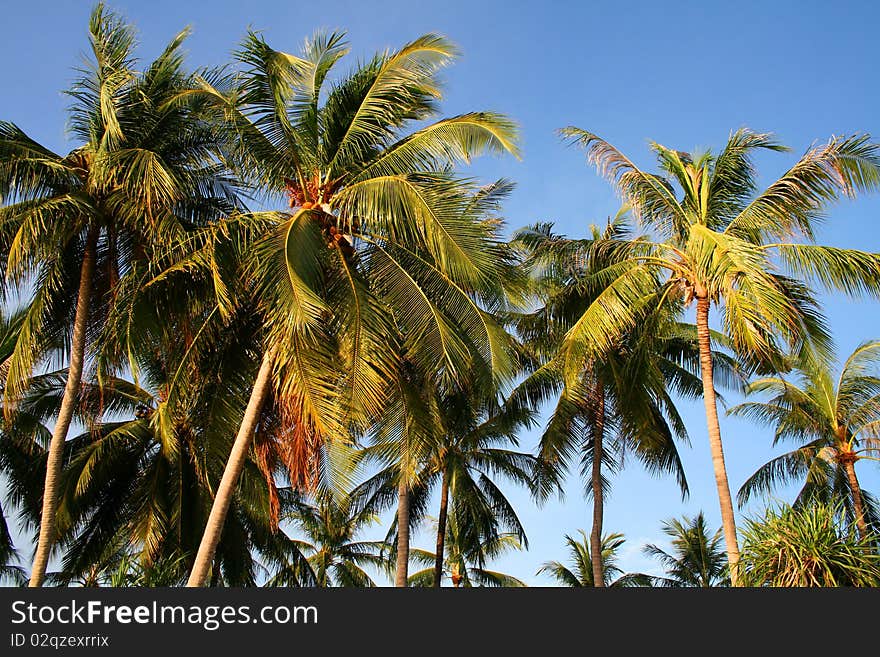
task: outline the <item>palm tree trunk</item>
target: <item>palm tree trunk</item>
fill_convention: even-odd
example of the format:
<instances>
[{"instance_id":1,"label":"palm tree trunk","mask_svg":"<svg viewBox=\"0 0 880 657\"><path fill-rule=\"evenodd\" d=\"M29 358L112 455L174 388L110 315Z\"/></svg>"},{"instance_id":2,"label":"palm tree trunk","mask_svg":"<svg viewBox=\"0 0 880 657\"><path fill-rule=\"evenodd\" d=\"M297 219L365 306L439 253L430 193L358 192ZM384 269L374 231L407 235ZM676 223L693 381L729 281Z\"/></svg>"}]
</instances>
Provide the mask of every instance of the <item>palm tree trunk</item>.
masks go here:
<instances>
[{"instance_id":1,"label":"palm tree trunk","mask_svg":"<svg viewBox=\"0 0 880 657\"><path fill-rule=\"evenodd\" d=\"M738 546L734 512L724 457L718 416L713 374L713 369L708 318L710 302L707 296L698 294L696 311L699 348L704 401L712 460L720 504L721 516L732 586L738 586L737 568L740 556Z\"/></svg>"},{"instance_id":2,"label":"palm tree trunk","mask_svg":"<svg viewBox=\"0 0 880 657\"><path fill-rule=\"evenodd\" d=\"M274 351L270 349L265 352L254 386L213 503L205 529L187 585L189 587L203 587L207 581L211 567L238 481L247 457L261 409L270 389L273 357Z\"/></svg>"},{"instance_id":3,"label":"palm tree trunk","mask_svg":"<svg viewBox=\"0 0 880 657\"><path fill-rule=\"evenodd\" d=\"M29 583L29 587L40 587L44 580L50 555L56 536L56 520L58 488L63 462L65 442L79 394L83 370L87 323L92 292L98 230L92 227L87 235L81 270L71 346L71 353L66 383L58 416L52 433L47 462L42 507L40 531Z\"/></svg>"},{"instance_id":4,"label":"palm tree trunk","mask_svg":"<svg viewBox=\"0 0 880 657\"><path fill-rule=\"evenodd\" d=\"M605 402L603 385L597 382L595 389L597 406L594 427L591 483L593 502L593 521L590 539L590 547L594 587L605 587L602 557L602 540L604 505L601 476L601 469L603 453Z\"/></svg>"},{"instance_id":5,"label":"palm tree trunk","mask_svg":"<svg viewBox=\"0 0 880 657\"><path fill-rule=\"evenodd\" d=\"M409 533L410 516L409 499L409 491L405 482L401 482L398 489L398 510L397 514L398 530L395 587L407 587L408 577L409 547L410 540Z\"/></svg>"},{"instance_id":6,"label":"palm tree trunk","mask_svg":"<svg viewBox=\"0 0 880 657\"><path fill-rule=\"evenodd\" d=\"M435 555L434 578L434 587L438 589L441 585L445 547L445 536L447 520L449 490L448 469L444 468L442 475L440 505Z\"/></svg>"},{"instance_id":7,"label":"palm tree trunk","mask_svg":"<svg viewBox=\"0 0 880 657\"><path fill-rule=\"evenodd\" d=\"M864 537L868 535L868 529L864 514L864 508L863 499L859 483L857 479L854 467L855 458L851 457L844 460L844 465L850 487L856 524L860 537Z\"/></svg>"}]
</instances>

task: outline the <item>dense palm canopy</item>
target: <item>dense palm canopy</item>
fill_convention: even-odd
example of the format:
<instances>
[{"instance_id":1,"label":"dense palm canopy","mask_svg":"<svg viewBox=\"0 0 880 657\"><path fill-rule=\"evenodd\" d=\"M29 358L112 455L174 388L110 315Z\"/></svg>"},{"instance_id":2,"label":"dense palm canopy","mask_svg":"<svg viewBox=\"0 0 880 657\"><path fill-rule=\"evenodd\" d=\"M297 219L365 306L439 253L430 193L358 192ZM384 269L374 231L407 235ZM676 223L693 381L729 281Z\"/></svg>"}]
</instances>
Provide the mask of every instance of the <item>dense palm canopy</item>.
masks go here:
<instances>
[{"instance_id":1,"label":"dense palm canopy","mask_svg":"<svg viewBox=\"0 0 880 657\"><path fill-rule=\"evenodd\" d=\"M814 145L774 182L762 188L753 162L760 153L786 150L769 134L737 129L720 151L687 153L652 143L657 172L646 171L597 135L572 127L562 131L611 182L624 204L617 216L573 239L540 222L509 234L501 207L515 186L504 177L485 185L461 169L480 154L519 155L517 127L502 113L473 111L442 118L442 74L459 53L447 38L432 32L346 66L349 47L343 32L316 32L293 55L248 30L226 65L192 71L183 57L184 29L151 62L138 59L134 27L100 4L90 13L88 54L68 91L71 151L55 154L8 121L0 121L0 490L0 579L13 584L81 586L375 586L391 576L397 586L524 586L523 580L490 568L492 560L528 547L524 516L509 483L541 503L564 490L570 470L578 470L593 505L591 533L565 537L570 562L546 561L540 571L566 586L878 586L878 506L856 478L855 463L878 458L880 342L864 342L836 372L830 334L814 287L855 295L880 293L879 254L815 244L818 229L833 201L880 188L880 146L859 133ZM606 497L619 470L632 458L689 492L680 450L692 433L677 405L702 396L723 526L713 534L702 515L663 523L672 547L644 546L666 571L663 577L624 573L623 535L603 533ZM740 489L741 503L795 480L804 486L793 505L746 522L741 557L718 417L719 390L742 391L753 396L730 411L760 421L796 448L761 467ZM30 576L23 567L22 532L36 537ZM434 551L420 547L425 526Z\"/></svg>"},{"instance_id":2,"label":"dense palm canopy","mask_svg":"<svg viewBox=\"0 0 880 657\"><path fill-rule=\"evenodd\" d=\"M49 452L40 538L31 584L40 585L54 538L55 499L65 439L73 412L73 399L81 379L90 340L101 325L118 281L133 269L148 265L153 255L190 226L203 224L236 209L235 192L219 162L223 155L214 126L200 119L198 102L168 104L191 81L184 70L181 47L187 31L179 33L156 60L139 71L133 53L135 42L133 29L98 4L89 24L91 57L68 92L72 100L70 111L71 133L81 144L66 155L58 155L30 138L12 122L0 121L0 195L5 203L0 213L0 261L6 285L34 287L6 373L5 406L8 414L46 350L63 346L70 354L66 397L56 420Z\"/></svg>"},{"instance_id":3,"label":"dense palm canopy","mask_svg":"<svg viewBox=\"0 0 880 657\"><path fill-rule=\"evenodd\" d=\"M625 261L625 251L607 246L611 243L625 243L629 238L625 208L602 229L592 225L590 239L573 240L555 234L547 223L518 231L514 243L526 253L534 290L542 305L536 311L515 316L514 323L534 359L533 372L515 391L512 398L531 407L555 397L555 407L541 439L540 455L563 469L576 458L593 502L593 525L591 533L595 585L604 585L600 555L605 496L610 488L610 475L620 468L627 453L635 455L651 472L674 474L684 496L688 487L674 439L687 442L687 431L672 396L696 398L701 394L699 350L694 328L677 322L678 307L666 306L654 313L646 313L641 323L620 336L612 345L585 358L574 380L567 373L566 343L571 330L594 302L607 292L610 279L603 274ZM715 353L719 382L729 385L739 383L735 364L723 353Z\"/></svg>"},{"instance_id":4,"label":"dense palm canopy","mask_svg":"<svg viewBox=\"0 0 880 657\"><path fill-rule=\"evenodd\" d=\"M442 432L436 439L425 469L425 479L430 480L432 474L440 477L440 507L435 555L435 586L439 587L442 574L448 515L455 517L458 544L480 544L497 539L503 533L509 533L527 547L525 531L513 506L495 481L500 478L533 491L537 480L547 479L548 464L533 455L507 448L518 446L518 432L535 424L534 412L511 405L500 407L492 396L468 388L441 396L438 402Z\"/></svg>"},{"instance_id":5,"label":"dense palm canopy","mask_svg":"<svg viewBox=\"0 0 880 657\"><path fill-rule=\"evenodd\" d=\"M439 371L454 381L465 368L488 364L490 373L503 375L497 328L475 299L494 305L504 300L506 251L499 238L498 224L484 215L499 198L495 189L475 194L472 182L454 176L448 167L486 151L515 152L513 124L499 115L478 113L441 120L413 132L409 125L435 117L440 93L438 71L451 60L456 50L443 38L429 34L391 53L381 54L329 85L330 70L348 50L341 34L319 34L305 42L300 57L275 50L251 32L235 55L241 69L229 78L226 91L204 81L189 94L212 101L237 143L236 163L244 176L271 200L285 195L293 212L274 212L275 226L253 244L248 272L267 320L271 344L279 346L276 358L292 368L291 376L283 379L283 393L299 406L299 423L331 436L341 408L347 421L371 421L380 409L398 362L393 354L401 349L426 372ZM346 373L339 404L319 377L340 358ZM246 223L265 216L258 213L231 218ZM319 349L325 339L335 350Z\"/></svg>"},{"instance_id":6,"label":"dense palm canopy","mask_svg":"<svg viewBox=\"0 0 880 657\"><path fill-rule=\"evenodd\" d=\"M0 507L0 582L11 582L15 584L20 584L26 581L26 572L19 564L19 556L14 545L7 520L2 511L2 507Z\"/></svg>"},{"instance_id":7,"label":"dense palm canopy","mask_svg":"<svg viewBox=\"0 0 880 657\"><path fill-rule=\"evenodd\" d=\"M729 585L725 555L721 545L721 530L710 533L704 516L702 511L693 518L672 519L664 522L662 530L669 537L671 544L670 553L654 544L647 545L642 549L646 555L658 560L665 570L665 576L651 578L653 586L670 587L700 587L705 588Z\"/></svg>"},{"instance_id":8,"label":"dense palm canopy","mask_svg":"<svg viewBox=\"0 0 880 657\"><path fill-rule=\"evenodd\" d=\"M551 225L538 225L518 232L514 244L528 253L527 264L534 270L533 286L543 305L532 313L513 315L514 325L533 358L533 373L511 394L514 401L526 400L526 408L544 400L556 400L550 421L542 436L541 454L565 467L572 458L579 458L584 476L590 474L593 434L600 431L609 439L602 454L603 465L613 471L623 452L632 452L651 470L673 474L684 494L688 487L673 438L687 441L687 432L673 400L672 393L693 397L699 394L698 361L694 330L673 320L675 315L653 316L638 329L623 335L613 347L584 362L573 380L566 377L565 343L567 335L586 309L606 290L600 274L615 264L616 257L602 250L607 240L626 240L628 230L621 215L602 229L592 225L590 239L576 240L553 234ZM733 369L723 369L729 383L735 379Z\"/></svg>"},{"instance_id":9,"label":"dense palm canopy","mask_svg":"<svg viewBox=\"0 0 880 657\"><path fill-rule=\"evenodd\" d=\"M616 261L596 275L606 286L566 333L563 348L566 378L574 383L582 371L584 359L609 349L648 314L665 305L688 307L695 301L704 401L728 558L735 585L738 550L735 522L717 414L710 343L709 314L712 304L721 310L720 325L733 350L752 367L779 368L783 351L802 351L806 344L826 355L831 350L829 333L809 284L814 283L850 294L880 292L880 256L862 251L814 245L815 230L829 203L862 190L876 190L880 184L880 148L863 135L831 138L827 143L811 148L779 179L760 192L752 157L758 150L785 151L772 135L741 129L731 134L721 153L686 153L652 142L660 173L647 173L608 142L585 130L569 127L561 133L585 149L588 158L628 205L645 233L629 240L607 239L602 247L619 253Z\"/></svg>"},{"instance_id":10,"label":"dense palm canopy","mask_svg":"<svg viewBox=\"0 0 880 657\"><path fill-rule=\"evenodd\" d=\"M880 356L880 342L872 341L860 345L843 363L839 376L835 376L829 361L808 354L801 359L792 375L761 378L749 383L747 394L769 397L767 401L750 401L731 408L729 414L745 416L775 428L773 446L783 441L798 441L796 449L773 459L763 466L744 483L739 492L739 501L744 504L755 493L770 493L775 485L799 481L804 482L795 504L818 500L828 504L842 502L849 518L854 521L863 536L867 533L869 524L877 526L878 510L870 497L861 490L854 466L862 458L875 459L880 455L880 372L877 367Z\"/></svg>"},{"instance_id":11,"label":"dense palm canopy","mask_svg":"<svg viewBox=\"0 0 880 657\"><path fill-rule=\"evenodd\" d=\"M154 568L161 568L167 584L180 583L191 565L212 500L210 493L220 478L238 418L244 406L254 368L253 317L243 317L213 335L212 348L186 360L183 374L178 368L189 345L173 341L169 334L151 344L143 344L139 355L140 384L112 376L82 384L75 418L85 430L66 443L66 463L59 486L58 545L62 574L53 576L53 582L91 581L100 574L116 574L122 562L138 570L139 577L155 577ZM266 485L267 477L274 478L283 426L273 404L266 404L261 418L254 457L247 464L228 521L222 546L215 556L214 583L241 586L255 584L268 568L270 573L301 559L297 546L277 530L270 497L278 491ZM42 424L56 415L63 396L64 371L38 376L32 381L4 438L20 442L28 436L37 445L49 431ZM34 470L45 466L45 457L36 463L20 460L10 463L10 482L14 493L25 499L35 482ZM193 397L178 397L174 415L167 417L157 412L180 375L203 382ZM39 521L38 509L24 507L32 521Z\"/></svg>"},{"instance_id":12,"label":"dense palm canopy","mask_svg":"<svg viewBox=\"0 0 880 657\"><path fill-rule=\"evenodd\" d=\"M548 465L534 455L510 449L518 444L518 431L534 423L533 411L513 405L502 406L491 392L470 386L448 390L432 387L425 379L411 379L400 390L397 403L388 408L382 421L377 425L372 444L362 452L361 458L385 466L357 489L381 505L392 503L396 491L398 499L398 517L392 529L397 529L396 550L400 562L406 549L400 536L405 516L411 526L425 517L430 491L439 485L439 513L437 519L435 559L435 586L439 586L442 575L449 520L455 516L458 547L489 544L507 534L527 546L525 531L515 509L500 486L502 480L533 490L536 476L540 479L549 479ZM405 515L400 515L401 497L405 497ZM400 480L411 482L402 495Z\"/></svg>"},{"instance_id":13,"label":"dense palm canopy","mask_svg":"<svg viewBox=\"0 0 880 657\"><path fill-rule=\"evenodd\" d=\"M20 557L14 545L8 522L3 510L4 506L0 505L0 581L9 581L20 583L26 580L26 571L19 566ZM8 369L9 359L13 351L24 315L23 311L9 312L0 307L0 392L5 388L5 376ZM5 438L0 438L0 472L4 469L2 464L7 463L11 457L21 456L21 452Z\"/></svg>"},{"instance_id":14,"label":"dense palm canopy","mask_svg":"<svg viewBox=\"0 0 880 657\"><path fill-rule=\"evenodd\" d=\"M291 212L271 212L272 223L246 251L246 276L268 327L263 366L250 401L258 410L270 371L292 427L290 440L301 443L302 462L290 475L298 485L313 485L322 474L316 471L318 447L325 442L349 443L351 430L365 430L380 414L398 373L401 352L423 372L436 372L448 383L474 373L491 380L510 375L503 349L504 333L487 311L506 301L511 257L500 239L499 223L485 216L498 198L495 190L476 191L472 182L456 176L451 167L483 152L516 152L514 125L500 114L472 113L433 122L416 130L413 123L435 118L441 93L438 73L454 56L455 48L442 37L427 34L395 51L379 54L329 85L331 68L348 52L342 33L318 34L305 42L300 57L272 49L259 35L250 32L235 55L240 68L219 84L204 79L181 98L197 97L212 105L219 121L234 138L233 159L242 176L271 199L286 196ZM204 582L206 562L223 521L222 501L212 518L191 584ZM228 497L254 414L247 414L220 501ZM195 265L214 264L211 242L207 252L189 259ZM230 222L264 221L267 213L232 216Z\"/></svg>"}]
</instances>

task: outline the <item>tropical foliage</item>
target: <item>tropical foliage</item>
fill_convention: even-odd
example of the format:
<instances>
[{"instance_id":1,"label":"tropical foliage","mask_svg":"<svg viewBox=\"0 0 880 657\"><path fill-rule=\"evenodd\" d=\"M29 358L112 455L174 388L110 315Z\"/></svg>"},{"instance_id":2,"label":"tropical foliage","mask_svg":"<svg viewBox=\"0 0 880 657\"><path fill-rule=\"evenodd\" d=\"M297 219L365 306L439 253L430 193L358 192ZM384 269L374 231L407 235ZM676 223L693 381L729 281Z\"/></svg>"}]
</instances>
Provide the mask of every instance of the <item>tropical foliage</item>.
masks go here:
<instances>
[{"instance_id":1,"label":"tropical foliage","mask_svg":"<svg viewBox=\"0 0 880 657\"><path fill-rule=\"evenodd\" d=\"M657 309L670 305L679 309L695 305L704 403L727 554L735 585L739 555L735 519L718 418L709 317L712 305L721 310L721 329L735 353L752 368L781 368L784 351L798 353L810 346L825 356L830 352L830 335L809 285L813 283L849 294L880 292L880 256L868 252L815 245L816 224L831 201L880 186L880 148L863 135L832 139L807 151L784 175L760 192L753 160L755 152L787 150L772 135L743 129L733 132L721 152L686 153L651 142L660 173L645 172L609 142L588 131L569 126L561 133L584 149L590 161L630 207L644 233L628 240L605 239L602 249L621 252L615 262L601 271L608 284L566 333L563 348L565 379L576 382L586 359L603 353Z\"/></svg>"},{"instance_id":2,"label":"tropical foliage","mask_svg":"<svg viewBox=\"0 0 880 657\"><path fill-rule=\"evenodd\" d=\"M665 587L699 587L706 588L730 585L727 573L727 562L721 544L721 529L710 533L704 516L701 511L693 519L686 517L664 521L662 532L668 536L671 543L670 553L654 544L647 544L642 550L645 554L659 561L665 571L665 576L653 577L653 585Z\"/></svg>"},{"instance_id":3,"label":"tropical foliage","mask_svg":"<svg viewBox=\"0 0 880 657\"><path fill-rule=\"evenodd\" d=\"M446 529L446 539L442 575L448 577L454 588L465 587L524 587L525 583L513 576L486 568L487 561L498 557L511 550L519 550L523 548L520 538L513 534L500 533L484 539L475 538L461 522L459 516L453 514L449 519ZM427 567L412 574L407 582L411 586L435 586L437 554L424 550L411 550L411 556L416 563Z\"/></svg>"},{"instance_id":4,"label":"tropical foliage","mask_svg":"<svg viewBox=\"0 0 880 657\"><path fill-rule=\"evenodd\" d=\"M880 450L880 375L877 365L880 354L880 342L872 341L860 345L846 360L836 378L829 362L809 355L801 359L793 375L760 378L748 384L747 393L770 397L767 402L746 402L730 409L729 414L744 416L775 427L773 445L789 439L801 443L796 449L775 458L763 466L742 485L738 497L743 504L756 492L769 493L774 485L798 480L804 482L795 504L819 500L827 504L842 502L848 518L855 523L861 535L867 535L870 526L878 527L878 510L873 499L862 492L854 466L859 460L876 458Z\"/></svg>"},{"instance_id":5,"label":"tropical foliage","mask_svg":"<svg viewBox=\"0 0 880 657\"><path fill-rule=\"evenodd\" d=\"M841 506L817 503L796 508L786 505L778 509L769 509L764 518L748 520L743 534L744 560L743 578L745 584L752 586L808 587L823 586L880 586L880 556L877 552L875 538L859 536L853 525L841 522Z\"/></svg>"},{"instance_id":6,"label":"tropical foliage","mask_svg":"<svg viewBox=\"0 0 880 657\"><path fill-rule=\"evenodd\" d=\"M611 475L622 467L625 453L635 455L653 474L673 474L684 496L689 491L675 440L688 443L687 431L672 396L697 399L701 393L699 350L695 328L676 321L680 309L668 306L646 316L607 348L585 359L575 380L566 375L566 344L571 331L587 309L609 290L606 272L624 262L625 251L607 246L630 239L624 209L602 229L591 225L591 239L574 240L553 234L551 225L545 224L518 231L515 242L526 254L536 295L543 304L538 310L515 317L515 325L534 358L532 375L514 392L513 399L530 407L556 396L556 404L541 440L540 456L562 469L576 458L593 502L593 524L590 536L595 587L605 585L600 557L605 495L610 491ZM726 354L715 352L717 379L728 386L739 382L736 365Z\"/></svg>"},{"instance_id":7,"label":"tropical foliage","mask_svg":"<svg viewBox=\"0 0 880 657\"><path fill-rule=\"evenodd\" d=\"M835 201L880 188L880 146L864 133L834 137L809 149L766 187L754 164L759 154L786 150L772 134L736 129L719 151L685 152L651 142L657 170L647 171L599 136L572 126L561 131L611 183L624 205L616 216L575 236L561 235L547 220L510 232L502 207L515 188L506 177L484 184L464 168L480 155L520 156L518 126L504 114L482 110L443 115L444 73L459 53L449 39L433 32L352 62L344 32L316 32L291 53L248 29L225 64L192 70L184 57L185 29L150 62L138 59L134 26L99 3L88 20L88 55L67 93L72 149L56 154L9 120L0 121L0 486L0 579L17 585L374 587L390 579L398 586L525 586L496 561L529 549L522 499L546 505L576 477L592 505L590 532L565 537L568 561L546 561L537 573L570 587L878 586L880 510L855 473L880 458L880 342L864 342L839 367L816 287L849 295L880 296L880 254L817 244L818 226ZM606 504L619 472L633 460L689 494L683 454L691 433L680 405L701 399L704 406L722 529L712 532L704 515L666 521L661 529L672 547L644 546L665 574L625 573L624 535L604 533ZM739 489L741 504L795 481L802 486L793 504L748 521L738 536L718 412L722 393L749 396L729 413L759 421L796 448L762 465Z\"/></svg>"},{"instance_id":8,"label":"tropical foliage","mask_svg":"<svg viewBox=\"0 0 880 657\"><path fill-rule=\"evenodd\" d=\"M378 517L368 505L359 507L352 498L341 503L328 494L321 494L313 504L300 498L293 499L287 519L307 537L296 542L297 547L306 558L305 562L292 562L289 568L281 570L269 580L268 585L301 585L305 582L321 587L335 586L350 587L371 587L375 584L365 566L381 572L388 570L389 562L383 552L387 545L380 541L359 541L355 538L360 532L379 521Z\"/></svg>"},{"instance_id":9,"label":"tropical foliage","mask_svg":"<svg viewBox=\"0 0 880 657\"><path fill-rule=\"evenodd\" d=\"M319 449L328 442L333 453L351 442L351 433L369 429L394 393L401 368L413 367L448 384L460 383L464 373L495 381L509 375L503 333L487 310L506 301L509 259L495 223L484 216L495 198L456 174L451 167L484 152L517 153L515 125L501 115L479 111L438 120L439 71L452 61L457 51L443 36L427 34L392 52L381 53L330 83L332 69L348 51L343 33L317 34L306 41L299 56L276 50L251 31L235 54L237 72L214 83L203 78L179 98L197 98L213 107L216 120L231 137L231 157L240 176L272 201L285 196L291 212L247 213L228 218L256 237L241 252L243 274L265 323L263 361L189 583L197 586L205 581L261 404L272 388L284 406L298 457L288 463L293 484L307 487L326 474L317 471ZM213 241L180 267L216 267ZM236 284L220 279L216 291L221 307L228 305L227 291ZM345 479L340 467L328 474ZM434 121L416 129L414 123Z\"/></svg>"},{"instance_id":10,"label":"tropical foliage","mask_svg":"<svg viewBox=\"0 0 880 657\"><path fill-rule=\"evenodd\" d=\"M581 536L580 540L568 535L564 536L569 552L569 560L567 565L558 561L548 561L542 565L537 574L546 574L553 577L559 585L569 587L595 587L593 567L594 561L590 553L591 541L582 530L578 530ZM624 535L617 533L611 533L602 537L600 558L602 564L603 586L617 588L649 585L651 578L640 574L624 574L618 564L618 554L625 541Z\"/></svg>"}]
</instances>

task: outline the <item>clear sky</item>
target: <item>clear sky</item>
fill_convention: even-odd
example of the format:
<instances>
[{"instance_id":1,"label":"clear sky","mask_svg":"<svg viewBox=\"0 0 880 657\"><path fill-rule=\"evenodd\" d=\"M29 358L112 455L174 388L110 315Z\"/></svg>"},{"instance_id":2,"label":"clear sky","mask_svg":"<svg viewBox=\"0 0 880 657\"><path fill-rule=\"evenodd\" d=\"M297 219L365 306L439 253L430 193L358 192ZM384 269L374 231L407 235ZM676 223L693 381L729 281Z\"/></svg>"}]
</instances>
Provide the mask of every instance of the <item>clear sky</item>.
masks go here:
<instances>
[{"instance_id":1,"label":"clear sky","mask_svg":"<svg viewBox=\"0 0 880 657\"><path fill-rule=\"evenodd\" d=\"M262 31L271 46L292 52L317 28L347 28L354 54L363 57L430 31L444 33L461 47L462 57L448 72L444 114L493 109L510 115L521 125L524 159L500 158L480 161L469 171L487 181L506 175L518 184L504 211L511 230L539 220L555 221L559 232L583 237L587 225L615 213L619 202L578 152L559 141L554 130L572 124L602 135L646 168L652 164L647 139L684 151L699 147L720 148L731 130L743 126L776 133L794 152L762 156L757 164L766 183L780 174L811 144L835 134L869 132L879 139L876 31L880 7L868 1L646 2L488 2L483 0L282 2L278 0L110 2L139 27L142 56L152 58L170 37L187 24L195 30L188 43L192 66L223 63L249 26ZM0 43L0 67L5 91L0 97L0 118L13 121L42 143L56 150L68 150L64 90L85 47L89 1L29 0L4 3L5 30ZM682 405L693 445L681 448L692 495L683 503L671 479L650 479L634 461L617 477L606 510L605 530L626 533L623 566L630 570L657 570L638 553L644 542L664 542L658 528L663 519L704 510L715 527L720 521L701 403ZM531 550L500 559L495 566L534 584L550 582L534 575L542 560L564 558L563 534L589 528L590 513L577 479L571 480L565 502L551 502L538 510L523 492L511 491L529 535ZM819 238L826 243L880 252L880 196L835 205ZM731 486L734 490L772 454L769 431L721 416ZM824 306L842 355L864 340L878 337L879 302L835 298ZM858 465L865 489L880 493L880 467L864 461ZM538 434L523 435L523 448L532 449ZM433 545L424 532L416 538L420 547ZM779 498L791 500L791 491L779 491Z\"/></svg>"}]
</instances>

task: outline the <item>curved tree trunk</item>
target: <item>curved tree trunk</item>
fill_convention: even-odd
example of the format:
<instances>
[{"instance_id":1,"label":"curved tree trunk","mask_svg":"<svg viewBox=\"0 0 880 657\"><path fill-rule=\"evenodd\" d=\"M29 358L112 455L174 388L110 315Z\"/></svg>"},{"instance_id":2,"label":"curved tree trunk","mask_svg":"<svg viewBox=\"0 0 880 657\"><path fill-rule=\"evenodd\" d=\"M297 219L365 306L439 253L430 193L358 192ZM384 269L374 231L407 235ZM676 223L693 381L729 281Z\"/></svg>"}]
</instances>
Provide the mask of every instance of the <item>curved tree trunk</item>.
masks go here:
<instances>
[{"instance_id":1,"label":"curved tree trunk","mask_svg":"<svg viewBox=\"0 0 880 657\"><path fill-rule=\"evenodd\" d=\"M50 555L56 536L56 520L58 488L62 467L66 439L80 391L83 368L87 325L95 265L98 230L93 228L88 232L82 263L71 346L71 353L67 378L59 412L52 434L47 461L41 516L40 532L29 583L29 587L40 587L44 580Z\"/></svg>"},{"instance_id":2,"label":"curved tree trunk","mask_svg":"<svg viewBox=\"0 0 880 657\"><path fill-rule=\"evenodd\" d=\"M717 405L714 384L709 325L708 320L710 301L705 295L698 295L696 312L697 318L697 328L704 401L712 460L720 505L722 524L730 572L732 586L738 586L738 565L740 556L738 545L734 512L724 457L717 410Z\"/></svg>"},{"instance_id":3,"label":"curved tree trunk","mask_svg":"<svg viewBox=\"0 0 880 657\"><path fill-rule=\"evenodd\" d=\"M444 468L442 475L440 499L440 509L439 509L434 571L434 587L437 588L441 587L445 547L445 536L447 520L449 491L449 476L448 469Z\"/></svg>"},{"instance_id":4,"label":"curved tree trunk","mask_svg":"<svg viewBox=\"0 0 880 657\"><path fill-rule=\"evenodd\" d=\"M593 520L590 541L590 549L594 587L605 587L602 557L602 540L604 505L601 477L601 469L604 447L604 425L605 405L604 390L601 384L597 383L595 389L597 406L594 427L591 483L593 502Z\"/></svg>"},{"instance_id":5,"label":"curved tree trunk","mask_svg":"<svg viewBox=\"0 0 880 657\"><path fill-rule=\"evenodd\" d=\"M855 458L851 457L844 460L844 465L848 480L851 492L856 525L858 529L859 535L862 538L868 535L868 529L864 514L864 508L863 499L859 483L857 479L854 467Z\"/></svg>"},{"instance_id":6,"label":"curved tree trunk","mask_svg":"<svg viewBox=\"0 0 880 657\"><path fill-rule=\"evenodd\" d=\"M409 536L410 513L409 502L409 491L405 482L401 482L398 488L398 509L397 514L398 530L395 587L407 587L408 583L408 568L410 543Z\"/></svg>"},{"instance_id":7,"label":"curved tree trunk","mask_svg":"<svg viewBox=\"0 0 880 657\"><path fill-rule=\"evenodd\" d=\"M218 543L220 539L228 510L230 506L253 439L261 409L270 389L273 351L266 350L251 395L216 494L187 585L189 587L202 587L207 582Z\"/></svg>"}]
</instances>

